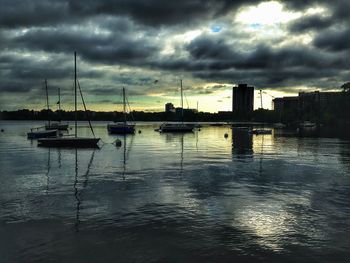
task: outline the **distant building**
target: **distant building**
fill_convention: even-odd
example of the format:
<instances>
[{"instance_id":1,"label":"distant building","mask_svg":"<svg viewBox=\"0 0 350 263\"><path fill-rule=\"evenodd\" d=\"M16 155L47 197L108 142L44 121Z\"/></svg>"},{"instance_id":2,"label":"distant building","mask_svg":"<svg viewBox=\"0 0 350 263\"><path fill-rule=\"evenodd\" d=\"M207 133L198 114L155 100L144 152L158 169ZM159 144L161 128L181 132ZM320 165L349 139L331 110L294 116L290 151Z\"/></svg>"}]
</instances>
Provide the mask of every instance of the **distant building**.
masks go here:
<instances>
[{"instance_id":1,"label":"distant building","mask_svg":"<svg viewBox=\"0 0 350 263\"><path fill-rule=\"evenodd\" d=\"M299 97L297 96L292 96L294 97L289 97L277 98L273 99L273 107L274 111L282 113L284 111L297 111L299 107Z\"/></svg>"},{"instance_id":2,"label":"distant building","mask_svg":"<svg viewBox=\"0 0 350 263\"><path fill-rule=\"evenodd\" d=\"M324 92L316 91L314 92L301 92L296 96L291 97L275 98L273 101L273 107L274 111L278 113L282 116L292 119L294 115L295 118L297 115L299 120L309 120L318 116L321 112L321 111L325 110L330 106L336 104L339 99L343 93L341 92Z\"/></svg>"},{"instance_id":3,"label":"distant building","mask_svg":"<svg viewBox=\"0 0 350 263\"><path fill-rule=\"evenodd\" d=\"M165 106L165 112L169 113L172 112L174 113L175 112L175 108L173 104L171 103L166 103Z\"/></svg>"},{"instance_id":4,"label":"distant building","mask_svg":"<svg viewBox=\"0 0 350 263\"><path fill-rule=\"evenodd\" d=\"M301 110L305 108L307 108L312 105L321 107L322 108L329 106L332 103L336 103L337 100L342 96L343 96L343 92L323 92L315 91L313 92L299 92L299 107Z\"/></svg>"},{"instance_id":5,"label":"distant building","mask_svg":"<svg viewBox=\"0 0 350 263\"><path fill-rule=\"evenodd\" d=\"M233 86L232 106L232 110L234 115L240 118L246 118L253 112L254 100L254 87L249 86L246 84L239 84L238 86L234 87Z\"/></svg>"}]
</instances>

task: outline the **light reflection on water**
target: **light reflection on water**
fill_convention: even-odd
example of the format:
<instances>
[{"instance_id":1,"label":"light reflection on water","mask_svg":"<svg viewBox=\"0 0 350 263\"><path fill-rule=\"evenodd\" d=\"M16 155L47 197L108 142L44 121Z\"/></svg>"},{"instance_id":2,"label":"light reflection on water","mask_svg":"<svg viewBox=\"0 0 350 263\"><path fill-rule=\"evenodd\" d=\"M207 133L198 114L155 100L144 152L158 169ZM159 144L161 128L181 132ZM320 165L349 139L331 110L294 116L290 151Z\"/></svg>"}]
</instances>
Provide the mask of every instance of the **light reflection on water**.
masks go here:
<instances>
[{"instance_id":1,"label":"light reflection on water","mask_svg":"<svg viewBox=\"0 0 350 263\"><path fill-rule=\"evenodd\" d=\"M149 123L136 126L143 132L132 136L119 137L122 141L122 146L118 148L111 144L117 137L107 135L105 123L95 123L95 131L102 139L101 149L93 150L56 149L38 148L35 142L27 141L24 134L33 124L29 122L0 122L5 131L0 136L0 252L4 262L53 261L67 261L90 262L115 260L132 262L145 261L201 261L266 260L279 262L286 259L291 261L346 262L350 248L350 142L337 139L281 137L276 134L261 136L255 136L225 127L203 127L200 132L185 134L158 134ZM85 125L79 129L81 134L89 134ZM228 139L223 138L225 133L229 134Z\"/></svg>"}]
</instances>

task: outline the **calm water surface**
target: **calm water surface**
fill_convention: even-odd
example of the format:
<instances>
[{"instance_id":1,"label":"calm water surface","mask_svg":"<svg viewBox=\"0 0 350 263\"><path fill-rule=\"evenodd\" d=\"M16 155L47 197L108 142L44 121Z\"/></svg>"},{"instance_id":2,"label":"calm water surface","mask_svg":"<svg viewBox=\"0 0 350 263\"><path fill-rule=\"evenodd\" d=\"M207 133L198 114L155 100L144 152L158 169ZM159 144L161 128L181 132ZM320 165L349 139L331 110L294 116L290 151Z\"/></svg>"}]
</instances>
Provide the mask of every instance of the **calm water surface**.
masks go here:
<instances>
[{"instance_id":1,"label":"calm water surface","mask_svg":"<svg viewBox=\"0 0 350 263\"><path fill-rule=\"evenodd\" d=\"M0 126L5 130L0 136L0 262L231 262L235 261L252 262L350 262L350 142L338 139L281 137L276 132L272 135L252 136L233 131L227 127L203 127L201 131L189 134L159 134L153 130L156 126L149 124L139 124L138 129L143 132L133 136L119 137L124 144L118 148L111 144L118 137L106 134L106 123L98 122L94 124L96 133L103 139L100 149L58 149L38 148L36 141L28 141L25 135L29 128L41 123L27 122L0 122ZM85 123L81 123L79 129L80 135L89 135L89 130ZM228 139L223 138L225 133L229 134Z\"/></svg>"}]
</instances>

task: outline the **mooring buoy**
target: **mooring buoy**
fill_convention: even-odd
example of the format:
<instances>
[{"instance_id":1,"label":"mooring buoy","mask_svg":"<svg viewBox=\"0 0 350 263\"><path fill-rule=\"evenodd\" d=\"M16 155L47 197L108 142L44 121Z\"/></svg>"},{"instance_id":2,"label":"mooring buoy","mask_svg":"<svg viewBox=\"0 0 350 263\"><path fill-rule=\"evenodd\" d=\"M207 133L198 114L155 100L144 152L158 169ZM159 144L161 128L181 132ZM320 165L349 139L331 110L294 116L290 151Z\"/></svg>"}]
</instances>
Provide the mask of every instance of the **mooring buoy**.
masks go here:
<instances>
[{"instance_id":1,"label":"mooring buoy","mask_svg":"<svg viewBox=\"0 0 350 263\"><path fill-rule=\"evenodd\" d=\"M121 140L117 139L115 142L115 146L118 147L120 147L122 144Z\"/></svg>"}]
</instances>

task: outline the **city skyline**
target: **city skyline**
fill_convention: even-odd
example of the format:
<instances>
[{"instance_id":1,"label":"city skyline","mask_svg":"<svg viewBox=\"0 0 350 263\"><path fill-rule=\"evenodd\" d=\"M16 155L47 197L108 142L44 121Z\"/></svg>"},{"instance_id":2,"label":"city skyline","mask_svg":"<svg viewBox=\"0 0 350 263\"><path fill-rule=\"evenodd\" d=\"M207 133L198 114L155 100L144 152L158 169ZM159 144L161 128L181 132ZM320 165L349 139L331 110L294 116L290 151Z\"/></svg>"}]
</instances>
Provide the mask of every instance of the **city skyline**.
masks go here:
<instances>
[{"instance_id":1,"label":"city skyline","mask_svg":"<svg viewBox=\"0 0 350 263\"><path fill-rule=\"evenodd\" d=\"M15 5L14 1L1 0L0 21L0 76L1 110L13 110L22 108L42 109L44 104L43 80L48 78L51 106L54 111L57 97L57 89L61 88L63 109L72 110L73 54L75 49L78 53L79 78L89 109L97 111L115 111L121 109L120 101L121 87L126 87L132 109L148 111L163 111L165 103L170 102L179 107L179 80L183 79L186 98L184 107L195 108L198 100L200 111L214 112L231 110L232 87L242 82L255 87L254 108L260 108L259 89L264 89L263 106L270 109L273 97L292 96L301 91L334 91L350 79L348 56L350 51L349 40L350 33L347 25L349 18L346 11L350 6L348 1L294 1L181 1L166 3L157 0L147 1L98 1L20 1Z\"/></svg>"}]
</instances>

